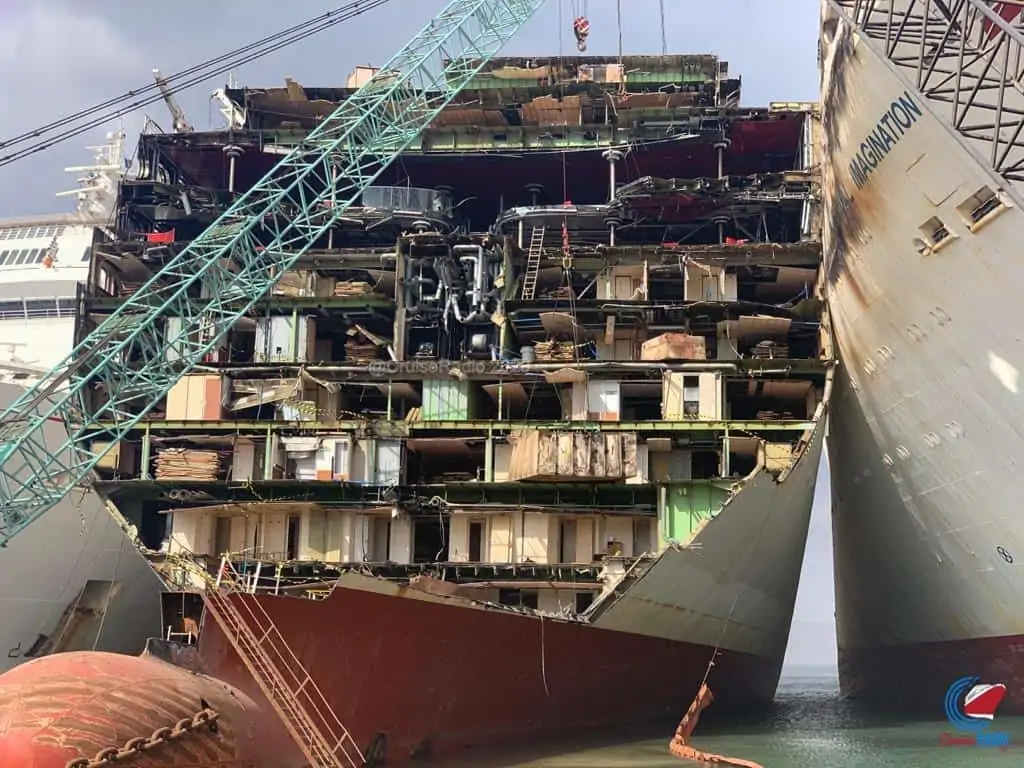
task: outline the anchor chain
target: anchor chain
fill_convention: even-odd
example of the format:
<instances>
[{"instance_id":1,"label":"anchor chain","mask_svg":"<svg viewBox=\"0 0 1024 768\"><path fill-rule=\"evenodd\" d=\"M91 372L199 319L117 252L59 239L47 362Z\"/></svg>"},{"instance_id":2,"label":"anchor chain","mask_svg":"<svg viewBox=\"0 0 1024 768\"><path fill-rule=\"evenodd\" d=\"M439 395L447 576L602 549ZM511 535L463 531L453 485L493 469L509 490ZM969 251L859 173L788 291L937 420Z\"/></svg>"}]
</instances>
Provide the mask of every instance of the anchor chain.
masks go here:
<instances>
[{"instance_id":1,"label":"anchor chain","mask_svg":"<svg viewBox=\"0 0 1024 768\"><path fill-rule=\"evenodd\" d=\"M78 758L68 762L64 768L100 768L124 761L130 758L179 738L204 726L208 726L213 730L220 714L210 708L204 708L191 717L182 718L172 727L162 727L153 732L150 737L136 737L129 740L121 747L112 747L101 750L92 758Z\"/></svg>"}]
</instances>

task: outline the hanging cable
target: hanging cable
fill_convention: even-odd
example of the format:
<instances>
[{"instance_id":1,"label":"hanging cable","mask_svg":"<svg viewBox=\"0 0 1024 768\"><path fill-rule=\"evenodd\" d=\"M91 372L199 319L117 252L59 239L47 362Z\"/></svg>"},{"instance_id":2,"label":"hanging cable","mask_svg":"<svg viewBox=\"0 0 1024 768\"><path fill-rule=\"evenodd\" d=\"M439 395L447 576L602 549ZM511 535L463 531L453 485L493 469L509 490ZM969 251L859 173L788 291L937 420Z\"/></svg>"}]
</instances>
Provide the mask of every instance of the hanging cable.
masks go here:
<instances>
[{"instance_id":1,"label":"hanging cable","mask_svg":"<svg viewBox=\"0 0 1024 768\"><path fill-rule=\"evenodd\" d=\"M164 78L168 84L196 74L229 60L234 64L234 60L262 46L270 46L292 34L306 30L307 34L313 34L337 23L359 15L390 0L353 0L345 5L216 57ZM116 105L133 98L158 90L157 83L151 83L140 88L131 90L122 95L64 117L30 131L0 142L0 149L4 149L27 140L39 137L45 133L68 124L99 111ZM315 25L323 25L310 32L309 28ZM344 18L336 18L344 14Z\"/></svg>"},{"instance_id":2,"label":"hanging cable","mask_svg":"<svg viewBox=\"0 0 1024 768\"><path fill-rule=\"evenodd\" d=\"M226 55L210 61L218 64L211 68L209 62L193 67L166 78L167 83L173 83L168 93L174 94L223 74L236 67L261 58L388 3L391 0L356 0L346 6L266 39L273 40L270 44L255 43L240 49L250 52L240 57L230 58ZM46 134L54 129L100 112L109 104L113 105L148 91L156 91L153 95L135 101L94 118L83 124L76 125L63 132L0 157L0 167L56 145L143 107L164 100L155 83L147 88L130 91L126 94L0 143L0 148L8 147Z\"/></svg>"},{"instance_id":3,"label":"hanging cable","mask_svg":"<svg viewBox=\"0 0 1024 768\"><path fill-rule=\"evenodd\" d=\"M667 55L666 19L665 12L665 0L659 0L660 19L661 31L662 53L662 57Z\"/></svg>"},{"instance_id":4,"label":"hanging cable","mask_svg":"<svg viewBox=\"0 0 1024 768\"><path fill-rule=\"evenodd\" d=\"M620 67L623 63L623 37L622 14L622 7L621 0L617 0L616 4L617 14L618 40L618 56Z\"/></svg>"}]
</instances>

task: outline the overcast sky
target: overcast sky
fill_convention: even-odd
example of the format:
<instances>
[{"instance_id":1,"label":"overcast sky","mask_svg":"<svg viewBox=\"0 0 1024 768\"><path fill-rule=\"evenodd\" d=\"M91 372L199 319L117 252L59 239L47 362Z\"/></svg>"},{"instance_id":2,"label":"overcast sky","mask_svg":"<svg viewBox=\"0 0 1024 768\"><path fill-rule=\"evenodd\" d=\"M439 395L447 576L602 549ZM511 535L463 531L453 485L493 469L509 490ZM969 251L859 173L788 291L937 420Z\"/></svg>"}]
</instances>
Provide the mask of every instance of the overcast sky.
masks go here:
<instances>
[{"instance_id":1,"label":"overcast sky","mask_svg":"<svg viewBox=\"0 0 1024 768\"><path fill-rule=\"evenodd\" d=\"M344 4L344 0L304 0L293 5L273 0L181 0L171 3L148 0L0 0L0 141L152 82L149 73L155 66L168 75ZM731 75L743 77L743 104L753 106L775 101L805 101L817 99L818 81L816 62L819 0L666 0L665 29L669 53L713 53L729 62ZM307 86L340 86L354 64L381 64L444 5L441 0L391 0L389 5L234 71L238 84L275 87L290 77ZM822 469L790 652L790 661L818 664L835 661L827 470ZM53 197L55 192L75 186L61 168L89 162L84 147L100 140L115 124L0 169L0 217L66 210L66 201ZM592 23L589 54L617 53L619 33L615 0L550 0L503 53L513 55L569 54L575 52L571 26L573 11L583 4ZM660 53L662 39L658 0L623 0L622 36L624 53ZM208 94L224 82L213 81L178 97L196 129L219 128L221 119ZM172 122L161 102L144 111L168 131ZM145 116L136 114L126 121L130 153Z\"/></svg>"}]
</instances>

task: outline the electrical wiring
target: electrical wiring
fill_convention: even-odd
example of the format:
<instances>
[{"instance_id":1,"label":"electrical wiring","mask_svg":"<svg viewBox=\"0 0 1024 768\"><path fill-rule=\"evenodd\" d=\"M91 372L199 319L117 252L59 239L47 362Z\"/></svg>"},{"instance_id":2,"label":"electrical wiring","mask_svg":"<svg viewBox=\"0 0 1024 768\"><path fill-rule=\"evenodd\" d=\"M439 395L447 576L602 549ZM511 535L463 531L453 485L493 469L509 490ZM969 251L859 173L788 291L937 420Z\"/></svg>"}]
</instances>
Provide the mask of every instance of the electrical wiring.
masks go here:
<instances>
[{"instance_id":1,"label":"electrical wiring","mask_svg":"<svg viewBox=\"0 0 1024 768\"><path fill-rule=\"evenodd\" d=\"M357 0L339 8L210 60L164 78L170 87L169 92L174 94L223 74L237 67L283 49L293 44L386 4L392 0ZM64 131L0 157L0 167L49 148L138 109L163 100L164 96L155 83L85 109L0 143L0 150L34 139L38 139L64 126L73 126ZM152 95L137 98L147 93Z\"/></svg>"}]
</instances>

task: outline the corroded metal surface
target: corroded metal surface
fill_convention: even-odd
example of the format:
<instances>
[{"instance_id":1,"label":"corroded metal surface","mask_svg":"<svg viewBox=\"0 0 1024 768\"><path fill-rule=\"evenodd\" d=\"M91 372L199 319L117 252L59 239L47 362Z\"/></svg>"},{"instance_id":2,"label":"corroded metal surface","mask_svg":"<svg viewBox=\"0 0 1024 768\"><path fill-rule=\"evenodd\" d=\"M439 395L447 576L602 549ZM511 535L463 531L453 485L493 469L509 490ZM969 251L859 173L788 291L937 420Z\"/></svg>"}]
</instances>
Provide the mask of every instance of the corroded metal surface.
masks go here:
<instances>
[{"instance_id":1,"label":"corroded metal surface","mask_svg":"<svg viewBox=\"0 0 1024 768\"><path fill-rule=\"evenodd\" d=\"M115 762L141 768L284 768L301 765L294 758L294 749L280 727L243 693L213 679L190 673L151 658L89 652L53 655L25 664L0 677L0 765L39 768L60 768L102 765L127 747L135 753Z\"/></svg>"}]
</instances>

